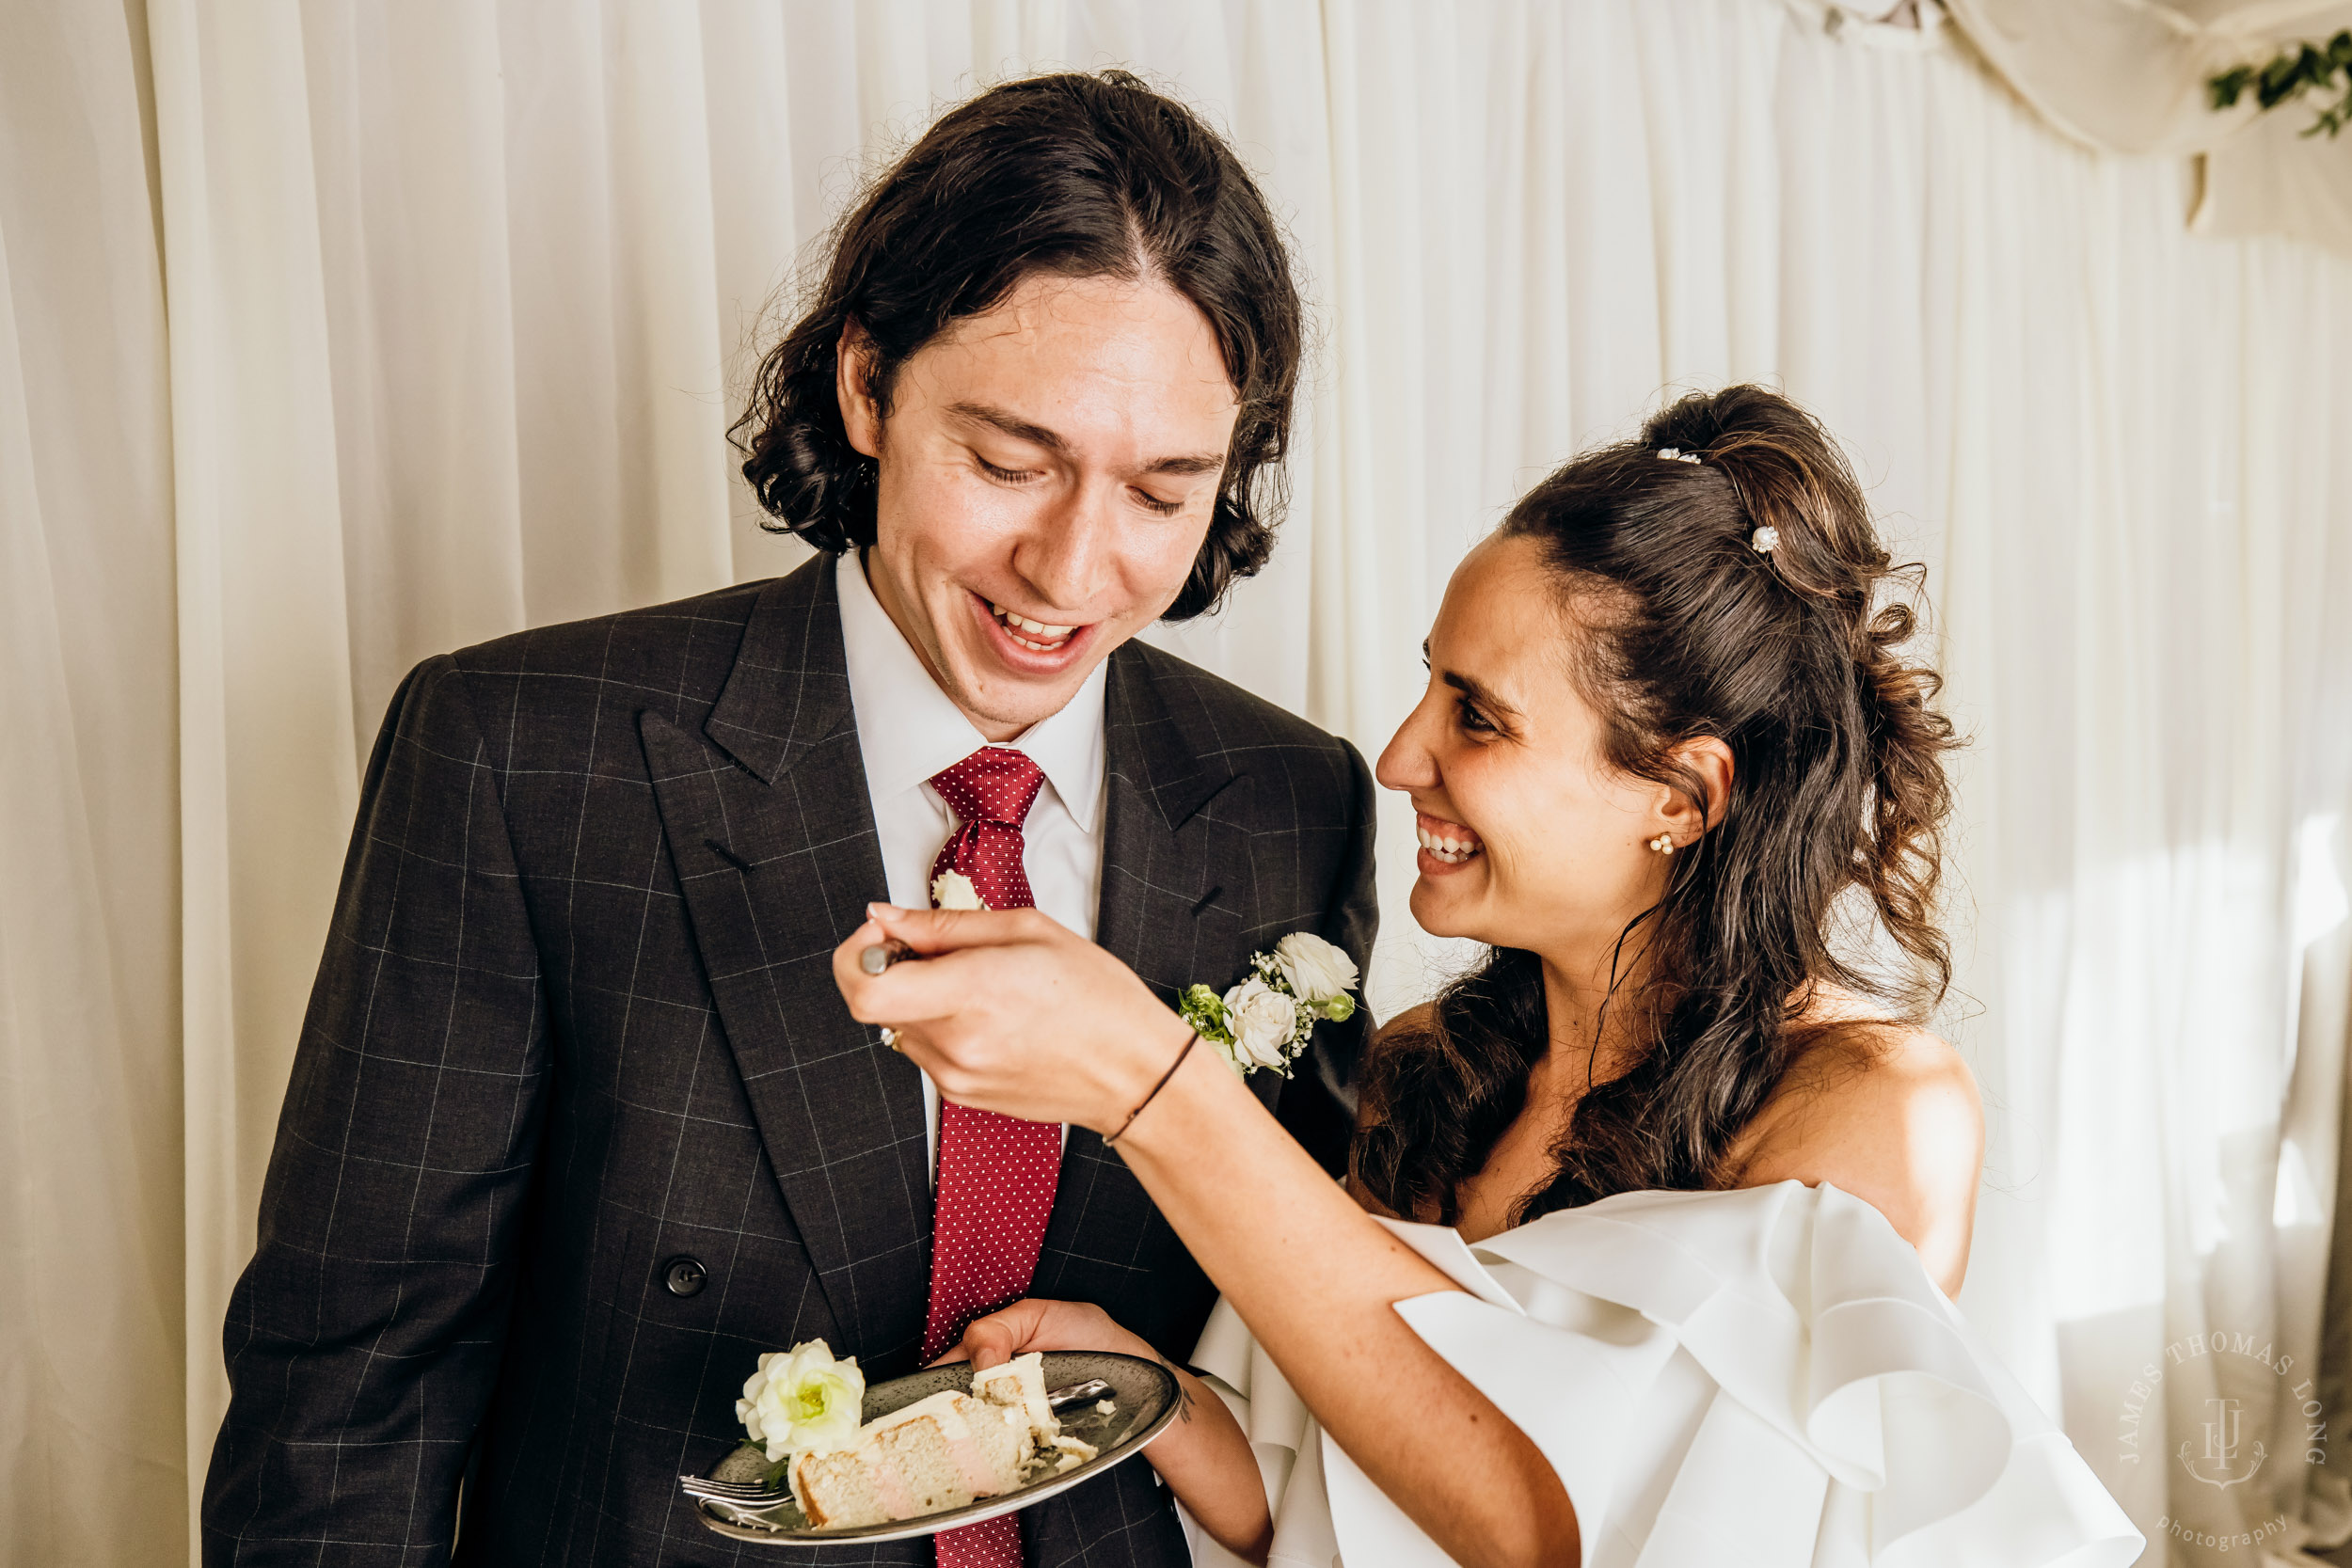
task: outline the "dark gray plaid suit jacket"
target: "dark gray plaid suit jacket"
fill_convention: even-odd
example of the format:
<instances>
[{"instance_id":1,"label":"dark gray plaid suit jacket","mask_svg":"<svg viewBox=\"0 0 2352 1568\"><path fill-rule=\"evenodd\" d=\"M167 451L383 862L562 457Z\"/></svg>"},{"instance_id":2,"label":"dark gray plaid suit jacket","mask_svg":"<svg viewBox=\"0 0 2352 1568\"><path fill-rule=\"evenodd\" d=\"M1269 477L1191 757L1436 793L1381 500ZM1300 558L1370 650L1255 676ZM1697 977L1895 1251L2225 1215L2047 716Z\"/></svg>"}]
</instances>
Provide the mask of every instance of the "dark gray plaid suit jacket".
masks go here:
<instances>
[{"instance_id":1,"label":"dark gray plaid suit jacket","mask_svg":"<svg viewBox=\"0 0 2352 1568\"><path fill-rule=\"evenodd\" d=\"M456 1560L490 1564L929 1563L929 1543L795 1553L741 1547L698 1527L673 1478L709 1466L739 1436L732 1405L759 1352L822 1336L881 1380L912 1369L926 1308L931 1203L918 1073L850 1019L830 978L830 954L885 890L847 682L831 561L821 558L787 578L598 620L536 630L424 662L401 688L376 747L262 1200L259 1251L235 1291L224 1335L233 1401L216 1444L201 1509L206 1564L433 1564L448 1560L465 1477ZM1231 983L1254 949L1307 927L1365 958L1374 934L1371 783L1348 745L1161 652L1131 643L1112 655L1106 689L1108 792L1099 940L1168 998L1189 982ZM1189 1354L1214 1291L1120 1160L1073 1128L1033 1293L1097 1303L1172 1357ZM1131 1463L1024 1516L1032 1564L1181 1564L1182 1535L1147 1466ZM1295 1080L1251 1080L1327 1167L1341 1164L1362 1016L1325 1037Z\"/></svg>"}]
</instances>

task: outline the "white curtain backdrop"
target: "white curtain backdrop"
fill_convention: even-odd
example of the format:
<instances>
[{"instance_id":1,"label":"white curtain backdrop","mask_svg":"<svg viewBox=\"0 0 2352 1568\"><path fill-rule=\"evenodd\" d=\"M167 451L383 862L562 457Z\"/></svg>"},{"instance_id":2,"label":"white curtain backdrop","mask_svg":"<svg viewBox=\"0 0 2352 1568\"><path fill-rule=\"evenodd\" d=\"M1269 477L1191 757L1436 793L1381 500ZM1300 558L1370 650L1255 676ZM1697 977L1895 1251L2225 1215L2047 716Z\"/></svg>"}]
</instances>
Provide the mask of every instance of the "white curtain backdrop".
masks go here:
<instances>
[{"instance_id":1,"label":"white curtain backdrop","mask_svg":"<svg viewBox=\"0 0 2352 1568\"><path fill-rule=\"evenodd\" d=\"M801 549L758 532L724 441L770 303L864 173L948 102L1015 71L1130 64L1226 127L1286 214L1320 325L1280 550L1223 616L1165 641L1376 751L1419 686L1417 648L1451 565L1536 475L1682 388L1754 377L1783 385L1847 439L1900 547L1928 563L1951 703L1969 731L1953 860L1960 980L1943 1022L1983 1082L1994 1135L1965 1306L2166 1555L2165 1517L2200 1530L2346 1530L2343 1449L2309 1469L2296 1384L2316 1365L2352 971L2352 262L2291 242L2192 236L2186 165L2094 152L2051 130L1946 31L1871 27L1795 0L0 0L0 1563L108 1565L178 1560L225 1394L219 1341L374 725L402 671L437 649L788 570ZM1409 928L1409 818L1387 823L1377 1011L1424 995L1447 956ZM2198 1485L2170 1456L2226 1393L2276 1457L2244 1486ZM2276 1344L2298 1374L2233 1382L2165 1347L2217 1331ZM2135 1378L2168 1371L2126 1446Z\"/></svg>"}]
</instances>

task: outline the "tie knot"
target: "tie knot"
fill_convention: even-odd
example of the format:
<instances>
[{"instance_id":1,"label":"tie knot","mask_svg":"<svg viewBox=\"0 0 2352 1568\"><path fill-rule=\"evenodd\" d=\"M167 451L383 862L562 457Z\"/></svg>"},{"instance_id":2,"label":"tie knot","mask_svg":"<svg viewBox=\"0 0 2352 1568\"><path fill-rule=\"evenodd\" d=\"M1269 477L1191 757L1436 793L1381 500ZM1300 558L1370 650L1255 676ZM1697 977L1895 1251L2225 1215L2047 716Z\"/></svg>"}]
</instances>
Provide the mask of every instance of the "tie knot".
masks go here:
<instances>
[{"instance_id":1,"label":"tie knot","mask_svg":"<svg viewBox=\"0 0 2352 1568\"><path fill-rule=\"evenodd\" d=\"M929 780L943 799L965 823L995 822L1019 831L1041 786L1044 775L1033 760L1021 751L985 746Z\"/></svg>"}]
</instances>

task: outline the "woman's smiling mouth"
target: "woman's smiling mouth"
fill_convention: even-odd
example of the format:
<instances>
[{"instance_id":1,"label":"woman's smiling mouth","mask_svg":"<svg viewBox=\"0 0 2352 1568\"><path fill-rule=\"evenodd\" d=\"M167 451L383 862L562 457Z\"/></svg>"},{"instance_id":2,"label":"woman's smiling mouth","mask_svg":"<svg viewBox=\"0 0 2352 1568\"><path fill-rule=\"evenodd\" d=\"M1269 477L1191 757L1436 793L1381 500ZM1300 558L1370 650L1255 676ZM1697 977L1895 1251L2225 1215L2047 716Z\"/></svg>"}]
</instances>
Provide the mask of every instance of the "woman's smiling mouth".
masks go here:
<instances>
[{"instance_id":1,"label":"woman's smiling mouth","mask_svg":"<svg viewBox=\"0 0 2352 1568\"><path fill-rule=\"evenodd\" d=\"M1483 843L1476 832L1464 825L1431 816L1425 812L1416 814L1417 837L1422 850L1433 859L1448 866L1461 865L1483 851Z\"/></svg>"}]
</instances>

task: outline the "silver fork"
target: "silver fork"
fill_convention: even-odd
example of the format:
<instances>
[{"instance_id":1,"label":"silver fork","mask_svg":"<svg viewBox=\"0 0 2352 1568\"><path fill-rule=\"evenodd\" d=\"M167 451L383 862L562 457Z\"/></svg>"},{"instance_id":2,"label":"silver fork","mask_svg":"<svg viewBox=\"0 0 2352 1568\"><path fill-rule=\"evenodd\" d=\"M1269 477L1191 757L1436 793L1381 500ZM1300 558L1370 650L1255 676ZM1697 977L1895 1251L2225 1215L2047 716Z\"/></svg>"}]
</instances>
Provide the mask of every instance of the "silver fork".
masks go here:
<instances>
[{"instance_id":1,"label":"silver fork","mask_svg":"<svg viewBox=\"0 0 2352 1568\"><path fill-rule=\"evenodd\" d=\"M681 1490L691 1498L723 1502L735 1509L753 1510L773 1506L791 1497L788 1482L767 1483L724 1481L698 1476L682 1475L678 1478ZM1048 1392L1048 1406L1057 1412L1073 1405L1098 1401L1112 1392L1109 1385L1101 1379L1092 1379Z\"/></svg>"}]
</instances>

